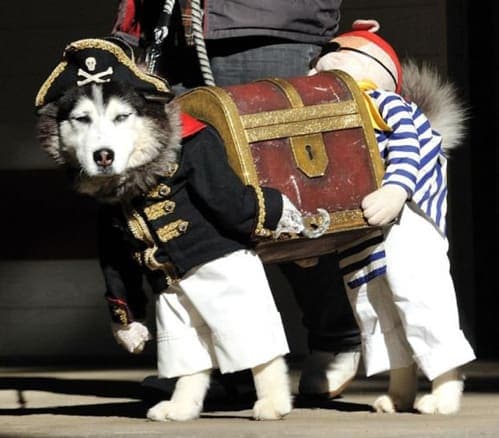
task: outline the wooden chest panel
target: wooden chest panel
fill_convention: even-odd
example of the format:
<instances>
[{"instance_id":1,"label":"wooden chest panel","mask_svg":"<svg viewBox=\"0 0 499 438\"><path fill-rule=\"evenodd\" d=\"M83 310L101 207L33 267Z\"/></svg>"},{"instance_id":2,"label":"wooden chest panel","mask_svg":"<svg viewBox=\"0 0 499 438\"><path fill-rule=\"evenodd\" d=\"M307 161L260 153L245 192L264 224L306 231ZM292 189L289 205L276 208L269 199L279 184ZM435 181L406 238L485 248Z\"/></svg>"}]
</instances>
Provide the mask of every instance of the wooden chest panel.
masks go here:
<instances>
[{"instance_id":1,"label":"wooden chest panel","mask_svg":"<svg viewBox=\"0 0 499 438\"><path fill-rule=\"evenodd\" d=\"M318 208L328 210L331 224L325 236L314 240L296 237L274 241L262 239L256 247L265 262L277 262L310 257L333 251L341 244L371 230L365 222L359 207L363 197L380 186L383 170L370 120L361 92L351 78L344 73L335 71L294 78L271 78L246 84L224 87L200 87L181 96L179 100L182 110L214 126L224 140L230 164L246 184L274 187L286 194L302 213L313 218Z\"/></svg>"}]
</instances>

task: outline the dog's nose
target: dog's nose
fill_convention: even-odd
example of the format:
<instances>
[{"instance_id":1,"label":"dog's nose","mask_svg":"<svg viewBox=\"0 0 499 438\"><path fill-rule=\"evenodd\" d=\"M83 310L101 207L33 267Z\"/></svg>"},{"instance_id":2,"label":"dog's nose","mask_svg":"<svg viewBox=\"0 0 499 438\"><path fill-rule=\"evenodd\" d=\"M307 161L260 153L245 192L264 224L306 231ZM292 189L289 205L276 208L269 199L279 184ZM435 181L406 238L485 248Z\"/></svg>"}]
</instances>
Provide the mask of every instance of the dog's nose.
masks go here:
<instances>
[{"instance_id":1,"label":"dog's nose","mask_svg":"<svg viewBox=\"0 0 499 438\"><path fill-rule=\"evenodd\" d=\"M113 163L114 157L114 152L111 150L107 148L97 149L93 154L93 158L96 164L100 167L105 168L109 166Z\"/></svg>"}]
</instances>

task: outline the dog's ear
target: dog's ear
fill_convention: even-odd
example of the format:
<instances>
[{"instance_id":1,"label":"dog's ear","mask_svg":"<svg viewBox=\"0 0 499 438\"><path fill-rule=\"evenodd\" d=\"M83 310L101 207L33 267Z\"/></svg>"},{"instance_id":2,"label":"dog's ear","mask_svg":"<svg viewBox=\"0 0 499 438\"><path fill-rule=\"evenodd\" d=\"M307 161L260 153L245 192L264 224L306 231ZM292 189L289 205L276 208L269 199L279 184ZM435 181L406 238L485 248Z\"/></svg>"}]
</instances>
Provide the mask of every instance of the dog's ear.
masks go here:
<instances>
[{"instance_id":1,"label":"dog's ear","mask_svg":"<svg viewBox=\"0 0 499 438\"><path fill-rule=\"evenodd\" d=\"M36 113L37 116L42 116L56 118L58 110L57 105L54 103L50 103L43 106L44 107L37 108Z\"/></svg>"},{"instance_id":2,"label":"dog's ear","mask_svg":"<svg viewBox=\"0 0 499 438\"><path fill-rule=\"evenodd\" d=\"M37 114L36 133L38 142L42 149L58 164L63 164L67 161L61 156L60 148L59 133L57 120L58 108L55 103L49 103L37 109L36 114Z\"/></svg>"}]
</instances>

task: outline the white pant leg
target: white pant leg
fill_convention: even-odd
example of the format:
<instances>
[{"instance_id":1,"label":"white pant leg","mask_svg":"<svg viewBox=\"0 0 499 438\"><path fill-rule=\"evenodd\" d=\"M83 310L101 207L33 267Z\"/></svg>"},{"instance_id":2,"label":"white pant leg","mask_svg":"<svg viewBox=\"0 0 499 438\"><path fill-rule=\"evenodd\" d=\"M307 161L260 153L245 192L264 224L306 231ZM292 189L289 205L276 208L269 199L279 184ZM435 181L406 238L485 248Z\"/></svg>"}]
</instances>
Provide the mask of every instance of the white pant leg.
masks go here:
<instances>
[{"instance_id":1,"label":"white pant leg","mask_svg":"<svg viewBox=\"0 0 499 438\"><path fill-rule=\"evenodd\" d=\"M447 255L448 242L437 230L435 226L414 206L408 204L404 207L399 223L390 227L385 240L385 248L387 260L387 281L393 293L394 302L397 307L409 343L414 353L414 358L429 380L447 371L475 359L473 351L460 328L457 303Z\"/></svg>"},{"instance_id":2,"label":"white pant leg","mask_svg":"<svg viewBox=\"0 0 499 438\"><path fill-rule=\"evenodd\" d=\"M211 331L215 355L222 373L232 372L253 367L269 361L278 356L287 354L289 349L280 314L277 309L260 259L253 251L241 250L196 268L180 282L180 286L199 312Z\"/></svg>"},{"instance_id":3,"label":"white pant leg","mask_svg":"<svg viewBox=\"0 0 499 438\"><path fill-rule=\"evenodd\" d=\"M258 256L253 251L241 250L197 267L190 271L177 285L177 302L182 305L183 311L174 308L168 317L174 312L176 320L174 324L163 321L162 327L167 328L163 333L163 339L177 339L178 341L165 343L161 346L158 338L158 352L164 355L161 374L178 375L187 374L178 367L172 368L171 359L179 353L199 361L200 366L183 365L193 373L192 368L205 369L208 363L219 366L222 373L232 372L253 367L290 352L288 346L280 315L275 305L262 264ZM188 341L198 333L198 340L187 346L181 344Z\"/></svg>"},{"instance_id":4,"label":"white pant leg","mask_svg":"<svg viewBox=\"0 0 499 438\"><path fill-rule=\"evenodd\" d=\"M401 321L393 301L392 293L387 284L384 276L380 276L357 288L351 289L346 285L347 294L361 332L363 358L366 375L368 376L389 370L408 366L413 363L412 350L407 342Z\"/></svg>"},{"instance_id":5,"label":"white pant leg","mask_svg":"<svg viewBox=\"0 0 499 438\"><path fill-rule=\"evenodd\" d=\"M210 329L189 300L177 285L173 285L167 291L156 296L157 359L158 371L159 376L168 378L191 374L204 370L218 367L212 344Z\"/></svg>"}]
</instances>

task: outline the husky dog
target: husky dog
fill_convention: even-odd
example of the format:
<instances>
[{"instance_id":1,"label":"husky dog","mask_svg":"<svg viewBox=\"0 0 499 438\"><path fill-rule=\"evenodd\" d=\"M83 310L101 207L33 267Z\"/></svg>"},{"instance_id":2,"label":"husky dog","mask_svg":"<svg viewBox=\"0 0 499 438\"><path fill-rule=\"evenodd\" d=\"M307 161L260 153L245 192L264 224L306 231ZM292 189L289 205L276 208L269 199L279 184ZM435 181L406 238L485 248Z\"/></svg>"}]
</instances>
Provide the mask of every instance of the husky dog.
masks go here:
<instances>
[{"instance_id":1,"label":"husky dog","mask_svg":"<svg viewBox=\"0 0 499 438\"><path fill-rule=\"evenodd\" d=\"M243 236L264 231L299 232L302 226L299 214L279 192L263 187L245 187L227 165L221 141L215 132L198 121L179 113L166 82L139 69L126 45L114 39L87 39L71 43L65 50L63 59L42 86L35 101L38 112L38 138L42 147L57 163L71 169L75 190L95 198L103 205L100 235L100 255L107 286L107 297L114 323L113 332L118 341L131 352L141 352L150 335L142 321L144 304L140 279L144 271L157 297L158 364L160 375L178 378L171 400L161 402L148 410L147 417L158 421L194 419L199 416L209 384L211 369L218 366L223 373L252 368L257 396L253 416L260 420L280 419L290 412L292 405L287 367L283 355L289 352L284 331L259 259L245 245Z\"/></svg>"}]
</instances>

